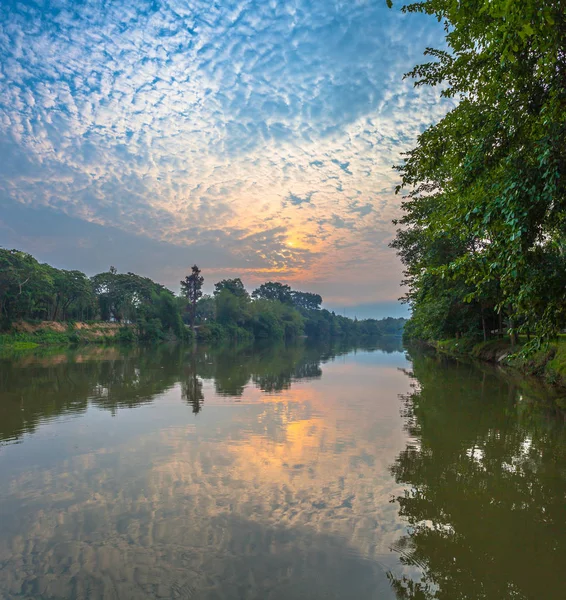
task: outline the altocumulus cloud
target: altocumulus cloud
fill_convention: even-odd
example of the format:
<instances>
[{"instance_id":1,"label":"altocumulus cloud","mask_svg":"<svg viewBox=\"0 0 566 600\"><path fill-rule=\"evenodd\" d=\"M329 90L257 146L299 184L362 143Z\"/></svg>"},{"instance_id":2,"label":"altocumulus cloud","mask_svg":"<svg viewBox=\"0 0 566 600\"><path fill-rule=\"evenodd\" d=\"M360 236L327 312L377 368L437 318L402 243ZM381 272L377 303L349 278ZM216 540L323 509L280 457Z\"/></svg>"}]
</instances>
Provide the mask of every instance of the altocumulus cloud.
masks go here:
<instances>
[{"instance_id":1,"label":"altocumulus cloud","mask_svg":"<svg viewBox=\"0 0 566 600\"><path fill-rule=\"evenodd\" d=\"M395 298L399 268L387 246L398 204L392 192L397 177L391 168L423 128L447 109L430 90L414 90L401 74L418 61L425 46L440 44L441 32L435 24L385 9L385 2L360 0L347 2L329 0L255 1L164 0L160 2L92 1L81 3L61 1L2 3L0 13L0 200L4 206L30 207L30 219L45 209L78 220L175 247L186 247L186 261L177 258L180 270L195 260L207 267L208 248L220 247L210 268L218 273L240 272L250 283L274 276L318 289L343 302L343 292L329 286L336 268L349 268L351 289L360 301Z\"/></svg>"}]
</instances>

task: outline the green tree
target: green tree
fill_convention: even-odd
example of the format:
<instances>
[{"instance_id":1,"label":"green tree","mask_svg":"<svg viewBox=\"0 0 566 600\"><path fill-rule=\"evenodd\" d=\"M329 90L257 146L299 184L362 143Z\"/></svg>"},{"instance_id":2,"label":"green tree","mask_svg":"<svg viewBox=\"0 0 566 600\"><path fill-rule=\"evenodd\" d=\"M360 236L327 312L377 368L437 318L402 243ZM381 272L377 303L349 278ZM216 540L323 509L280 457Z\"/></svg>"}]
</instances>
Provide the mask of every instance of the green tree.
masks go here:
<instances>
[{"instance_id":1,"label":"green tree","mask_svg":"<svg viewBox=\"0 0 566 600\"><path fill-rule=\"evenodd\" d=\"M234 294L227 289L224 289L215 296L216 308L216 318L218 322L224 325L234 324L243 325L249 317L247 309L248 302L245 299Z\"/></svg>"},{"instance_id":2,"label":"green tree","mask_svg":"<svg viewBox=\"0 0 566 600\"><path fill-rule=\"evenodd\" d=\"M441 95L458 101L445 117L424 132L399 169L402 178L401 189L407 190L401 229L394 243L407 269L408 299L417 314L421 305L428 304L432 309L436 299L445 304L446 310L427 310L426 319L437 319L437 330L447 310L452 311L470 304L477 334L489 332L486 320L505 313L512 332L520 328L536 332L538 338L553 335L566 324L566 301L563 291L566 278L566 195L565 191L566 113L566 4L564 0L511 2L504 0L425 0L404 6L403 12L431 14L446 24L446 50L426 49L432 60L407 74L419 85L441 86Z\"/></svg>"},{"instance_id":3,"label":"green tree","mask_svg":"<svg viewBox=\"0 0 566 600\"><path fill-rule=\"evenodd\" d=\"M52 321L61 318L66 321L69 309L74 303L78 304L87 305L91 304L94 298L92 284L85 274L77 270L68 271L55 269L51 268L55 300L51 317Z\"/></svg>"},{"instance_id":4,"label":"green tree","mask_svg":"<svg viewBox=\"0 0 566 600\"><path fill-rule=\"evenodd\" d=\"M196 315L196 319L199 323L211 321L215 320L216 314L216 305L215 298L209 295L204 295L197 301Z\"/></svg>"},{"instance_id":5,"label":"green tree","mask_svg":"<svg viewBox=\"0 0 566 600\"><path fill-rule=\"evenodd\" d=\"M10 250L0 249L0 316L5 327L15 319L30 316L34 309L38 308L40 304L46 305L53 292L53 281L47 266L39 264L36 259L29 254L14 249Z\"/></svg>"},{"instance_id":6,"label":"green tree","mask_svg":"<svg viewBox=\"0 0 566 600\"><path fill-rule=\"evenodd\" d=\"M292 292L290 286L288 285L277 282L268 282L261 285L257 289L253 291L252 296L255 299L260 299L274 301L278 301L287 304L292 304Z\"/></svg>"},{"instance_id":7,"label":"green tree","mask_svg":"<svg viewBox=\"0 0 566 600\"><path fill-rule=\"evenodd\" d=\"M225 279L219 282L214 285L215 288L213 293L215 297L224 290L228 291L236 297L244 299L249 300L250 297L242 282L240 278L236 278L234 279Z\"/></svg>"},{"instance_id":8,"label":"green tree","mask_svg":"<svg viewBox=\"0 0 566 600\"><path fill-rule=\"evenodd\" d=\"M182 293L186 299L190 308L191 322L191 327L194 331L197 301L203 296L201 289L205 278L201 275L201 270L195 265L193 265L191 275L186 276L185 279L180 282Z\"/></svg>"},{"instance_id":9,"label":"green tree","mask_svg":"<svg viewBox=\"0 0 566 600\"><path fill-rule=\"evenodd\" d=\"M309 310L319 310L322 303L322 297L318 294L308 292L292 291L291 294L293 304L298 308Z\"/></svg>"},{"instance_id":10,"label":"green tree","mask_svg":"<svg viewBox=\"0 0 566 600\"><path fill-rule=\"evenodd\" d=\"M159 295L159 308L158 313L163 329L170 332L177 337L182 337L184 328L180 313L173 294L168 290L163 290Z\"/></svg>"}]
</instances>

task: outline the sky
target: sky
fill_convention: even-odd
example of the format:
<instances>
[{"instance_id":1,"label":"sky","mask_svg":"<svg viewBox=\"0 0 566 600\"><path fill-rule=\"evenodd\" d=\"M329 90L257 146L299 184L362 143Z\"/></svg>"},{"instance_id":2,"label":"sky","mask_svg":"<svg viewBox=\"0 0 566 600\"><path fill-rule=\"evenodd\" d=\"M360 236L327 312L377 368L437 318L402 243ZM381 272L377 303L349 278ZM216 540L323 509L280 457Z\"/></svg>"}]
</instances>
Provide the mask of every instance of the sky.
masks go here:
<instances>
[{"instance_id":1,"label":"sky","mask_svg":"<svg viewBox=\"0 0 566 600\"><path fill-rule=\"evenodd\" d=\"M436 90L415 87L402 75L421 61L426 46L442 46L443 30L434 19L387 9L385 0L228 0L82 1L2 0L0 7L0 247L19 248L56 267L81 270L91 275L114 265L121 272L132 271L152 278L178 292L179 282L195 263L204 271L206 292L219 279L239 276L250 290L266 280L286 282L295 289L320 293L326 306L351 316L402 316L407 310L395 301L401 294L402 265L388 245L396 232L391 220L399 216L401 197L393 193L399 176L392 168L414 144L419 133L447 111Z\"/></svg>"}]
</instances>

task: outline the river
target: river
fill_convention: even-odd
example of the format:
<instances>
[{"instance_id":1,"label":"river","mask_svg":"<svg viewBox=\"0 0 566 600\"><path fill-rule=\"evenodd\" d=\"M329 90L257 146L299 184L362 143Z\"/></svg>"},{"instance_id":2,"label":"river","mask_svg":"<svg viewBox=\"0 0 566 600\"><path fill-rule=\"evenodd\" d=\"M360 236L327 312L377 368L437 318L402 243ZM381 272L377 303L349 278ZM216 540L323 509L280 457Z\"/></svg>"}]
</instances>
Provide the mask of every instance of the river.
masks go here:
<instances>
[{"instance_id":1,"label":"river","mask_svg":"<svg viewBox=\"0 0 566 600\"><path fill-rule=\"evenodd\" d=\"M322 599L563 600L566 596L566 430L563 414L538 386L486 367L452 362L416 350L406 351L396 339L359 348L306 344L210 350L170 347L143 349L97 348L0 358L0 598L172 598L265 600Z\"/></svg>"}]
</instances>

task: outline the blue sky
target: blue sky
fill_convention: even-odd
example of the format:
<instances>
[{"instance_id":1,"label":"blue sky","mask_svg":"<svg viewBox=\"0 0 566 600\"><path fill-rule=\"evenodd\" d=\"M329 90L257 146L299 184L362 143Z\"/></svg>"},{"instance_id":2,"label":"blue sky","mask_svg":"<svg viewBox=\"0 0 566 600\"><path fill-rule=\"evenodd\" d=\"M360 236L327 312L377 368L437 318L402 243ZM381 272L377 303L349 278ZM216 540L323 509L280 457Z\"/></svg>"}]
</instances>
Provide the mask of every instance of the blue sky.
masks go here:
<instances>
[{"instance_id":1,"label":"blue sky","mask_svg":"<svg viewBox=\"0 0 566 600\"><path fill-rule=\"evenodd\" d=\"M320 292L330 307L374 306L393 312L392 302L400 295L401 265L389 247L400 202L393 192L398 176L391 168L424 128L447 110L434 90L416 90L401 75L421 60L424 48L442 45L443 31L435 20L386 9L385 0L212 1L208 0L44 2L1 2L0 13L0 246L20 248L60 267L81 269L91 274L114 264L120 271L133 270L167 284L176 291L179 281L193 262L202 267L208 286L222 277L241 276L250 289L267 280L286 281L296 288Z\"/></svg>"}]
</instances>

